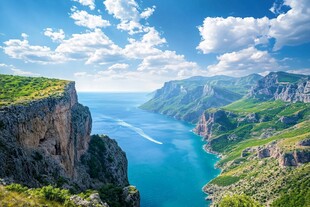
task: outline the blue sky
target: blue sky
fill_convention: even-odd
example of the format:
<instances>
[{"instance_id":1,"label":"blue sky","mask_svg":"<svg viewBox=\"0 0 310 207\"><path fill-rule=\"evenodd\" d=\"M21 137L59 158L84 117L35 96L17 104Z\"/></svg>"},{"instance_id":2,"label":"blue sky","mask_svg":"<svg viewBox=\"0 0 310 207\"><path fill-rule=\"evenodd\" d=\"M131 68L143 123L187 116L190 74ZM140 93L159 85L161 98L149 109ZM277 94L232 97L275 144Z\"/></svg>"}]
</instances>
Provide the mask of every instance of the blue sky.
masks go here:
<instances>
[{"instance_id":1,"label":"blue sky","mask_svg":"<svg viewBox=\"0 0 310 207\"><path fill-rule=\"evenodd\" d=\"M159 87L166 81L185 78L198 75L209 76L221 74L235 76L242 76L254 73L266 74L271 71L286 71L310 74L310 0L304 0L120 0L0 0L0 73L31 76L43 76L75 80L79 91L151 91Z\"/></svg>"}]
</instances>

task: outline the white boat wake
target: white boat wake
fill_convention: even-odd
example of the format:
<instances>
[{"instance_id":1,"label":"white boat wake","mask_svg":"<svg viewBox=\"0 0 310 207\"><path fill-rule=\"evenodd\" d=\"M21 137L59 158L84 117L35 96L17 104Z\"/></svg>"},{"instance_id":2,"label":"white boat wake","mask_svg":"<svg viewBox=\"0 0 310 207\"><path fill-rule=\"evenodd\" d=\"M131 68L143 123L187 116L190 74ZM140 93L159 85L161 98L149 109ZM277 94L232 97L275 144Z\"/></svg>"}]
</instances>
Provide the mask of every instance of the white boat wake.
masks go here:
<instances>
[{"instance_id":1,"label":"white boat wake","mask_svg":"<svg viewBox=\"0 0 310 207\"><path fill-rule=\"evenodd\" d=\"M117 120L118 124L122 126L126 127L134 131L141 136L146 139L157 144L161 144L159 145L163 144L163 143L156 140L149 136L150 135L145 134L145 132L141 129L134 126L122 120Z\"/></svg>"}]
</instances>

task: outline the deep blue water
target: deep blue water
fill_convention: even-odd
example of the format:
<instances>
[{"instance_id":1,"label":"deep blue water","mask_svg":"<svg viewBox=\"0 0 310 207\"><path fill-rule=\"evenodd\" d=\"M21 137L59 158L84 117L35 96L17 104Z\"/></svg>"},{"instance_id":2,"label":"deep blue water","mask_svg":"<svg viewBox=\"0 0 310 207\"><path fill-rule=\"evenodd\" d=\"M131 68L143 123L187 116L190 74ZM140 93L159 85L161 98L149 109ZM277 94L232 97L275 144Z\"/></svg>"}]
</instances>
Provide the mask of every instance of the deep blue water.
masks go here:
<instances>
[{"instance_id":1,"label":"deep blue water","mask_svg":"<svg viewBox=\"0 0 310 207\"><path fill-rule=\"evenodd\" d=\"M79 93L79 102L89 107L92 114L93 122L92 134L105 134L116 140L123 150L126 152L129 164L128 170L130 183L138 187L141 195L141 207L202 207L210 205L204 199L205 195L201 190L203 185L219 174L219 170L214 168L214 165L217 160L216 156L204 152L202 148L203 143L200 137L191 132L194 126L165 116L144 111L137 107L149 99L146 94L138 93Z\"/></svg>"}]
</instances>

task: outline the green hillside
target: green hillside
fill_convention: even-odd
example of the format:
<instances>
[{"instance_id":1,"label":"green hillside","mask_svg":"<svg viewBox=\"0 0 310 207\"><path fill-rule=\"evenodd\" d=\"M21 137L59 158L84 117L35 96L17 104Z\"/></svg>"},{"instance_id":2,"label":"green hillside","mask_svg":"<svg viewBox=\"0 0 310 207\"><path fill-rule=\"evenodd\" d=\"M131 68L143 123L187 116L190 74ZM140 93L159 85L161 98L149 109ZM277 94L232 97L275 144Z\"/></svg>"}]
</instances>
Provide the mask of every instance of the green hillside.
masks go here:
<instances>
[{"instance_id":1,"label":"green hillside","mask_svg":"<svg viewBox=\"0 0 310 207\"><path fill-rule=\"evenodd\" d=\"M213 129L212 135L209 139L206 149L222 153L222 158L217 165L223 170L220 175L205 186L205 190L211 194L214 199L214 205L226 206L220 203L229 198L222 199L227 195L235 194L248 196L263 205L271 204L271 206L307 206L310 202L310 166L309 162L310 152L310 148L308 144L300 144L309 141L310 137L310 103L292 103L284 102L279 100L262 102L255 99L242 99L224 107L207 111L205 113L214 113L219 110L224 111L227 116L212 125ZM294 164L295 160L294 156L300 156L301 154L305 162ZM265 150L267 155L258 155Z\"/></svg>"},{"instance_id":2,"label":"green hillside","mask_svg":"<svg viewBox=\"0 0 310 207\"><path fill-rule=\"evenodd\" d=\"M45 98L51 96L58 96L64 92L65 86L70 82L65 80L51 79L40 77L24 77L20 76L4 75L0 74L0 106L5 106L13 104L21 104L26 103L30 101Z\"/></svg>"},{"instance_id":3,"label":"green hillside","mask_svg":"<svg viewBox=\"0 0 310 207\"><path fill-rule=\"evenodd\" d=\"M253 74L245 77L237 78L226 76L202 77L194 77L183 80L173 81L167 82L161 89L157 90L153 98L141 106L142 109L163 114L182 120L193 123L196 123L201 114L207 109L213 107L220 107L233 102L239 99L249 91L249 89L262 77L256 74Z\"/></svg>"}]
</instances>

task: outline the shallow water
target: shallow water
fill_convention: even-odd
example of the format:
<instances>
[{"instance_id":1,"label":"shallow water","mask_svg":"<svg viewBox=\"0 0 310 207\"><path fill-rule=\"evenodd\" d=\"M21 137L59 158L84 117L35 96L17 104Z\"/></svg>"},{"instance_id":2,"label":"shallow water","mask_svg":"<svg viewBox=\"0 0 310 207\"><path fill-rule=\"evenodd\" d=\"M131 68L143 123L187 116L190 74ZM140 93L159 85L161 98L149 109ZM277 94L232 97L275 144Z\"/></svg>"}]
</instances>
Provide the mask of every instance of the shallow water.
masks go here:
<instances>
[{"instance_id":1,"label":"shallow water","mask_svg":"<svg viewBox=\"0 0 310 207\"><path fill-rule=\"evenodd\" d=\"M202 148L203 143L200 137L191 132L194 126L165 116L144 111L137 107L147 101L149 97L145 94L139 93L79 93L79 102L89 107L92 114L93 122L92 134L105 134L116 140L124 151L126 152L129 164L128 169L130 183L138 187L141 195L141 207L201 207L210 205L204 199L205 195L201 190L203 185L219 174L219 170L214 168L214 164L218 160L215 155L205 153Z\"/></svg>"}]
</instances>

